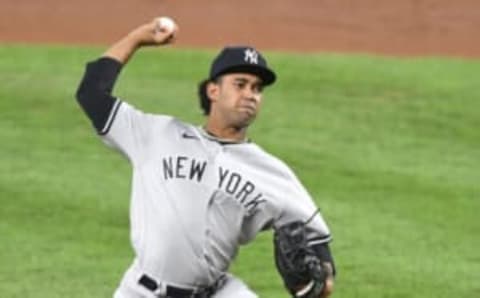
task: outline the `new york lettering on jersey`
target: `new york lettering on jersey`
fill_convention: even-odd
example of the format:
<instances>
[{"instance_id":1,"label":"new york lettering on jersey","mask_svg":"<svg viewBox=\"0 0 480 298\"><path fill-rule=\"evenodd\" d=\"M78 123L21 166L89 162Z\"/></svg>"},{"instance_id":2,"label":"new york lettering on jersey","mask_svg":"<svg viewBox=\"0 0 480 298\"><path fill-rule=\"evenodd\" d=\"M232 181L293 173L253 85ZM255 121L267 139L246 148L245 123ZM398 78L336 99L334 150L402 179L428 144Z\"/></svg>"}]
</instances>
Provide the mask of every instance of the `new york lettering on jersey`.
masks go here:
<instances>
[{"instance_id":1,"label":"new york lettering on jersey","mask_svg":"<svg viewBox=\"0 0 480 298\"><path fill-rule=\"evenodd\" d=\"M217 166L217 188L228 194L240 203L251 212L261 204L266 202L266 199L264 195L252 181L244 177L239 173L230 169L225 168L221 166ZM200 183L203 183L202 179L207 167L213 167L209 165L206 160L198 160L192 157L186 156L170 156L162 158L162 168L163 178L165 181L175 179L185 179Z\"/></svg>"}]
</instances>

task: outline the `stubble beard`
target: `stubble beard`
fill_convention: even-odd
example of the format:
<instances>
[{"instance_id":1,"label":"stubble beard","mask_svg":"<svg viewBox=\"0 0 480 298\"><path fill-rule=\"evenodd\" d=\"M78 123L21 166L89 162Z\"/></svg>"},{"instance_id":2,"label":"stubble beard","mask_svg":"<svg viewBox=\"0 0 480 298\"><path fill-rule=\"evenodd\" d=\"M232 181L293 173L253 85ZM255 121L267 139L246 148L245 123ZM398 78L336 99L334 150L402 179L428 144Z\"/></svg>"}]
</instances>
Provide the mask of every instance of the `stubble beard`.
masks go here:
<instances>
[{"instance_id":1,"label":"stubble beard","mask_svg":"<svg viewBox=\"0 0 480 298\"><path fill-rule=\"evenodd\" d=\"M246 130L255 120L258 114L254 113L250 114L251 113L242 112L234 116L235 119L232 122L232 127L239 131L242 130Z\"/></svg>"}]
</instances>

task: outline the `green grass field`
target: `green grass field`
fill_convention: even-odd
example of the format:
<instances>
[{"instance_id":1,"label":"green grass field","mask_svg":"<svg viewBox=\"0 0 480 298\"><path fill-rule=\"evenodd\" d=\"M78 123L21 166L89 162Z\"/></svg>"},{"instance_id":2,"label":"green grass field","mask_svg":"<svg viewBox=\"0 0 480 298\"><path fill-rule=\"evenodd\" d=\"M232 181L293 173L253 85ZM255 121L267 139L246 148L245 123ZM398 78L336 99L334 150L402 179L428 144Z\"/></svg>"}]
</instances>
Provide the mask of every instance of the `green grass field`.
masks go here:
<instances>
[{"instance_id":1,"label":"green grass field","mask_svg":"<svg viewBox=\"0 0 480 298\"><path fill-rule=\"evenodd\" d=\"M278 84L265 91L264 110L250 134L255 141L290 164L316 199L334 234L333 249L339 273L334 297L431 298L480 298L480 225L477 213L480 209L480 61L432 58L385 58L362 55L302 54L267 53L279 76ZM132 256L128 236L128 215L130 172L128 163L100 142L73 97L86 61L96 58L104 49L98 48L3 46L0 51L0 298L110 297ZM202 123L196 99L196 83L205 76L214 52L165 49L142 51L124 70L115 94L148 111L175 115L184 120ZM231 269L263 297L288 297L274 268L270 233L264 233L242 251Z\"/></svg>"}]
</instances>

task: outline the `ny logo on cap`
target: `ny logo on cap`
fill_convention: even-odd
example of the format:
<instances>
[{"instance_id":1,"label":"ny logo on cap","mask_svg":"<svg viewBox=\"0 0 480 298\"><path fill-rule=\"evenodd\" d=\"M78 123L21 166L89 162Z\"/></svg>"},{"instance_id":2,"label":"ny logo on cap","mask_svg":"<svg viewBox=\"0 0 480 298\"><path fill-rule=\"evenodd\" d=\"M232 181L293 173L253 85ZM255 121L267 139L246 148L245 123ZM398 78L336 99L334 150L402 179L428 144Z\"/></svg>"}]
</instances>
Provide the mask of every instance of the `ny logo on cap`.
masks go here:
<instances>
[{"instance_id":1,"label":"ny logo on cap","mask_svg":"<svg viewBox=\"0 0 480 298\"><path fill-rule=\"evenodd\" d=\"M253 49L246 49L244 52L245 56L244 57L245 62L247 62L253 64L258 64L258 53Z\"/></svg>"}]
</instances>

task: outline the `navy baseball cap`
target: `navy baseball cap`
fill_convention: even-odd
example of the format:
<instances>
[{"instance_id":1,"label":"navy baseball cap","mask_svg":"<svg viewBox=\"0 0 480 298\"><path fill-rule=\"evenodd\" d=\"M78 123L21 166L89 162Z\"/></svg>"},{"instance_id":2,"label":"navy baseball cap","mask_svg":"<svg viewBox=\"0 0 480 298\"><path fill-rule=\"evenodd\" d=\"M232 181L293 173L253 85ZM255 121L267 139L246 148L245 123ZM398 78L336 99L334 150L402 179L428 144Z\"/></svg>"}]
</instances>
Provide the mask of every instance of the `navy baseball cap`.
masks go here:
<instances>
[{"instance_id":1,"label":"navy baseball cap","mask_svg":"<svg viewBox=\"0 0 480 298\"><path fill-rule=\"evenodd\" d=\"M210 79L213 80L224 74L231 73L247 73L256 75L262 79L263 85L270 85L274 83L276 79L276 75L272 70L268 68L266 60L257 50L252 47L244 46L230 46L224 48L213 61L210 71Z\"/></svg>"}]
</instances>

